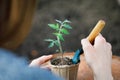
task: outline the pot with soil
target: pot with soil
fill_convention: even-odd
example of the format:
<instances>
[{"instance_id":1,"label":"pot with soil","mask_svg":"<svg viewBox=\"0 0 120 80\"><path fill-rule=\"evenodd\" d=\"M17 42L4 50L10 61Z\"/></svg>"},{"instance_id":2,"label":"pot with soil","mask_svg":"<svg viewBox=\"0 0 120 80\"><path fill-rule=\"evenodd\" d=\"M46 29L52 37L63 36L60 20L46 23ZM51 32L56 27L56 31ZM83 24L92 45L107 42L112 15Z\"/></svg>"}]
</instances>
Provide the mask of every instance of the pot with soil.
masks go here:
<instances>
[{"instance_id":1,"label":"pot with soil","mask_svg":"<svg viewBox=\"0 0 120 80\"><path fill-rule=\"evenodd\" d=\"M77 80L77 75L79 63L75 64L72 62L72 58L73 56L64 55L63 58L62 58L58 56L59 57L56 56L50 61L51 69L52 72L57 75L64 78L66 80Z\"/></svg>"},{"instance_id":2,"label":"pot with soil","mask_svg":"<svg viewBox=\"0 0 120 80\"><path fill-rule=\"evenodd\" d=\"M59 76L64 78L66 80L76 80L77 76L78 67L79 63L75 64L73 63L72 58L74 56L66 56L62 53L64 53L62 47L62 41L64 41L63 35L65 35L69 34L68 30L66 29L71 29L73 28L69 25L70 21L69 20L59 21L61 20L56 20L57 23L53 24L48 24L48 26L54 30L56 31L52 34L56 37L56 39L52 39L48 38L50 39L46 39L44 40L50 43L49 47L53 47L55 44L58 48L57 52L58 50L60 54L56 56L50 61L51 67L52 72Z\"/></svg>"}]
</instances>

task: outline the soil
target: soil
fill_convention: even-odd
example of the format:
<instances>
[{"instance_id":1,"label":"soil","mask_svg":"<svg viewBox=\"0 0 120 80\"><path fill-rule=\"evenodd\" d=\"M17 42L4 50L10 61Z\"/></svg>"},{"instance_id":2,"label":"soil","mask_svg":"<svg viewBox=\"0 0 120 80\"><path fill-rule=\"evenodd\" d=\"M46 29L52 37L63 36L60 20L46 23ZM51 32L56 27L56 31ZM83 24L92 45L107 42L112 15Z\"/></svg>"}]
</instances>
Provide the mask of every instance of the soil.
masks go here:
<instances>
[{"instance_id":1,"label":"soil","mask_svg":"<svg viewBox=\"0 0 120 80\"><path fill-rule=\"evenodd\" d=\"M72 65L73 63L72 64L72 59L71 59L67 57L62 57L64 58L54 58L50 61L52 65L59 65L57 66L62 65Z\"/></svg>"}]
</instances>

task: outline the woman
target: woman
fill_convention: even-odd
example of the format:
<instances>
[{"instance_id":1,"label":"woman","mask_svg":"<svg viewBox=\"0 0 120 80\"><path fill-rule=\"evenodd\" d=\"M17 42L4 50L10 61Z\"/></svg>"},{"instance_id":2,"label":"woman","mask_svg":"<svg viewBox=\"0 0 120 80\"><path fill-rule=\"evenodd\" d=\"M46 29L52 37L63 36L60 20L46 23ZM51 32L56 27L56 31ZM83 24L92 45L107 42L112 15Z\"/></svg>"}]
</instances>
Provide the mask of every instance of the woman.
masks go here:
<instances>
[{"instance_id":1,"label":"woman","mask_svg":"<svg viewBox=\"0 0 120 80\"><path fill-rule=\"evenodd\" d=\"M32 21L33 13L34 13L36 0L0 0L0 13L1 11L0 20L0 47L3 48L14 50L15 49L21 44L27 35L30 30L30 26ZM85 56L85 58L88 64L93 71L94 75L94 80L112 80L111 66L112 54L111 49L111 45L108 43L106 41L101 35L98 35L95 40L95 45L94 43L93 47L87 39L83 39L81 42L82 44ZM18 66L23 66L21 65L24 61L22 63L20 59L20 62L19 61L19 59L12 55L9 54L12 54L8 51L1 49L0 50L0 71L1 69L0 76L0 80L36 80L34 79L35 77L36 79L37 80L41 77L41 80L44 78L44 80L60 80L60 79L49 73L41 69L40 71L37 69L31 69L31 70L25 66L21 68ZM30 66L39 66L48 60L52 58L52 55L47 55L49 56L43 56L37 59L33 60ZM11 75L12 70L14 70L15 74L13 75ZM23 75L20 74L23 74L21 73L26 74L27 78ZM20 72L19 77L17 74L17 72ZM1 76L5 74L7 76ZM48 74L47 76L46 78L46 74ZM18 77L19 79L15 79ZM18 64L16 63L20 63L21 64ZM39 72L42 71L43 73ZM4 71L4 73L1 72ZM39 75L39 76L37 75L38 73ZM11 73L6 73L9 72ZM36 73L36 77L35 76ZM49 78L48 76L49 74ZM33 79L33 75L34 77ZM30 73L27 73L28 72ZM28 75L30 76L27 76Z\"/></svg>"}]
</instances>

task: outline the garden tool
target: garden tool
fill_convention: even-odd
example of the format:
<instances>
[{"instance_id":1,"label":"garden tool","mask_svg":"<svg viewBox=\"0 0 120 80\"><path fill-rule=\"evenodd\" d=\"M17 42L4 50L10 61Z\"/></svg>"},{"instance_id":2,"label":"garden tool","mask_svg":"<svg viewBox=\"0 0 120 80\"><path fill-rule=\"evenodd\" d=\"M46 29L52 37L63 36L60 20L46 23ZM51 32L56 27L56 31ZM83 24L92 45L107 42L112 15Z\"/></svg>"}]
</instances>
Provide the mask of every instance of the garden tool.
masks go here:
<instances>
[{"instance_id":1,"label":"garden tool","mask_svg":"<svg viewBox=\"0 0 120 80\"><path fill-rule=\"evenodd\" d=\"M87 38L93 46L94 43L94 40L97 35L101 32L105 25L105 21L103 20L99 20L95 27L93 29L90 33L88 37ZM81 48L77 50L76 50L74 55L72 59L72 61L74 64L78 64L76 63L80 62L80 55L84 53L83 49Z\"/></svg>"}]
</instances>

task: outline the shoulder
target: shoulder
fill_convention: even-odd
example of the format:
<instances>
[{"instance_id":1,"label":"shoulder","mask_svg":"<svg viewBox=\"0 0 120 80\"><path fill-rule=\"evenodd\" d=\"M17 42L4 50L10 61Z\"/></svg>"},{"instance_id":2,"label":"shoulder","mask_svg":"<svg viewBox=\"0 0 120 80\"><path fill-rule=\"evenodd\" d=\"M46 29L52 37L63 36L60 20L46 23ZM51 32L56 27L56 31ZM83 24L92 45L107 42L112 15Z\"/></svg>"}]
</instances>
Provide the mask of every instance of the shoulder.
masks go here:
<instances>
[{"instance_id":1,"label":"shoulder","mask_svg":"<svg viewBox=\"0 0 120 80\"><path fill-rule=\"evenodd\" d=\"M63 80L61 79L57 76L53 75L51 72L40 68L34 67L28 67L27 61L25 59L21 58L18 57L12 54L13 53L9 51L4 49L0 49L0 76L3 76L1 77L0 78L2 80Z\"/></svg>"}]
</instances>

